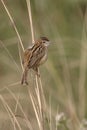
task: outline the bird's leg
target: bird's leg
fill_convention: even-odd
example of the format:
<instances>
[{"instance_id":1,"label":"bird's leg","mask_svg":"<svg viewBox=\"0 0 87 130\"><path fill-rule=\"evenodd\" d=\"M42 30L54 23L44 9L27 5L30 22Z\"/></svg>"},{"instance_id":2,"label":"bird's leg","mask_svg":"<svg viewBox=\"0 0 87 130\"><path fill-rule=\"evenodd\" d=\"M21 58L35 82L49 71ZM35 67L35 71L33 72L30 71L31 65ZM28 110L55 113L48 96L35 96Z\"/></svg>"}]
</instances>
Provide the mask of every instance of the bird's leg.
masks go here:
<instances>
[{"instance_id":1,"label":"bird's leg","mask_svg":"<svg viewBox=\"0 0 87 130\"><path fill-rule=\"evenodd\" d=\"M28 69L26 68L23 73L22 80L21 79L21 84L26 83L24 84L28 85L27 78L28 73Z\"/></svg>"},{"instance_id":2,"label":"bird's leg","mask_svg":"<svg viewBox=\"0 0 87 130\"><path fill-rule=\"evenodd\" d=\"M36 73L37 76L40 77L40 73L39 72L38 67L34 67L33 69Z\"/></svg>"},{"instance_id":3,"label":"bird's leg","mask_svg":"<svg viewBox=\"0 0 87 130\"><path fill-rule=\"evenodd\" d=\"M28 73L28 69L26 69L25 72L25 84L28 85L27 79Z\"/></svg>"}]
</instances>

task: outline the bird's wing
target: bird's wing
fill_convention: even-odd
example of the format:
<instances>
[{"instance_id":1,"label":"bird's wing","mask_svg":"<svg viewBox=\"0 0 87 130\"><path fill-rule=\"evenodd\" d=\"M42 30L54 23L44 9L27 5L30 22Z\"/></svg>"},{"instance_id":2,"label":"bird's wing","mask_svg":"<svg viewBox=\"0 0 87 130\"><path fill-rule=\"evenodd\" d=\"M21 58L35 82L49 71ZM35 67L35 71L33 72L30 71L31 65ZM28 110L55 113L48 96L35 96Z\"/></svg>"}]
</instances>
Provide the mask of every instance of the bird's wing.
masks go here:
<instances>
[{"instance_id":1,"label":"bird's wing","mask_svg":"<svg viewBox=\"0 0 87 130\"><path fill-rule=\"evenodd\" d=\"M42 44L36 45L38 44L35 44L32 49L32 51L29 62L29 68L31 68L35 66L38 66L40 61L45 54L45 48Z\"/></svg>"},{"instance_id":2,"label":"bird's wing","mask_svg":"<svg viewBox=\"0 0 87 130\"><path fill-rule=\"evenodd\" d=\"M30 60L31 54L31 48L30 50L29 48L25 50L24 55L23 62L23 66L26 68L27 67Z\"/></svg>"}]
</instances>

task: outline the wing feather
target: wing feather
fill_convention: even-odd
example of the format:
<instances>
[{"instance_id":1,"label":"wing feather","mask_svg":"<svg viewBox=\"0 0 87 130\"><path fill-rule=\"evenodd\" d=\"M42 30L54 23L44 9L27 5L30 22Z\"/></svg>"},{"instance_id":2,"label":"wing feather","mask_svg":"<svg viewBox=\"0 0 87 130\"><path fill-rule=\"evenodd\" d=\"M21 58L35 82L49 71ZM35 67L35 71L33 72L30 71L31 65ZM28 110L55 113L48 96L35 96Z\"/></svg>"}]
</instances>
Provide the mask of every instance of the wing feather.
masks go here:
<instances>
[{"instance_id":1,"label":"wing feather","mask_svg":"<svg viewBox=\"0 0 87 130\"><path fill-rule=\"evenodd\" d=\"M36 46L33 51L32 53L32 57L31 55L29 63L29 68L36 66L38 66L40 61L45 54L45 48L41 43L40 45Z\"/></svg>"}]
</instances>

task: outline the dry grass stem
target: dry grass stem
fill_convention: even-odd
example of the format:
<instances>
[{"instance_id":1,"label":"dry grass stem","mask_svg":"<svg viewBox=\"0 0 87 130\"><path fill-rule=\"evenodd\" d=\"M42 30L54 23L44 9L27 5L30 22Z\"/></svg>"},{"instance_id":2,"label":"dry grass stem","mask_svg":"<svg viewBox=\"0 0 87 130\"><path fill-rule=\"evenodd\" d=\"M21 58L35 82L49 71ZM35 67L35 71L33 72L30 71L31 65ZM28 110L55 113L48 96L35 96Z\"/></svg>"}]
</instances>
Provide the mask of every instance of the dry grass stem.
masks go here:
<instances>
[{"instance_id":1,"label":"dry grass stem","mask_svg":"<svg viewBox=\"0 0 87 130\"><path fill-rule=\"evenodd\" d=\"M0 94L0 98L3 104L7 111L8 108L8 110L11 114L13 118L15 121L15 122L17 125L19 129L20 130L22 130L19 123L16 118L14 114L9 106L2 96Z\"/></svg>"},{"instance_id":2,"label":"dry grass stem","mask_svg":"<svg viewBox=\"0 0 87 130\"><path fill-rule=\"evenodd\" d=\"M40 113L41 117L41 121L42 119L42 112L41 99L39 87L38 81L38 77L36 75L36 90L35 88L37 97L39 108Z\"/></svg>"},{"instance_id":3,"label":"dry grass stem","mask_svg":"<svg viewBox=\"0 0 87 130\"><path fill-rule=\"evenodd\" d=\"M51 96L50 94L49 100L49 104L50 108L49 113L50 120L49 124L50 126L50 130L52 130L52 114L51 107L52 109L51 102Z\"/></svg>"},{"instance_id":4,"label":"dry grass stem","mask_svg":"<svg viewBox=\"0 0 87 130\"><path fill-rule=\"evenodd\" d=\"M18 45L19 55L21 67L22 67L22 71L24 71L24 68L22 62L21 52L19 44Z\"/></svg>"},{"instance_id":5,"label":"dry grass stem","mask_svg":"<svg viewBox=\"0 0 87 130\"><path fill-rule=\"evenodd\" d=\"M39 77L40 89L41 89L40 93L41 91L42 100L43 106L42 106L44 110L47 110L46 102L44 92L43 90L41 78Z\"/></svg>"},{"instance_id":6,"label":"dry grass stem","mask_svg":"<svg viewBox=\"0 0 87 130\"><path fill-rule=\"evenodd\" d=\"M30 92L30 97L33 107L35 114L38 124L40 130L44 130L42 128L42 125L39 118L38 113L36 109L34 101L32 96Z\"/></svg>"},{"instance_id":7,"label":"dry grass stem","mask_svg":"<svg viewBox=\"0 0 87 130\"><path fill-rule=\"evenodd\" d=\"M38 117L37 113L34 102L33 101L32 96L30 96L31 98L32 103L36 116L38 123L38 124L40 128L41 129L43 125L43 121L42 112L43 114L42 107L41 98L39 89L38 78L36 74L36 89L37 87L36 91L35 91L37 96L39 108L40 113L40 117ZM31 30L32 42L33 43L34 42L35 44L34 36L34 32L32 18L31 9L30 0L26 0L27 4L29 17ZM41 82L40 83L41 85ZM40 85L40 87L41 87L41 86ZM42 125L42 126L41 127L41 125Z\"/></svg>"},{"instance_id":8,"label":"dry grass stem","mask_svg":"<svg viewBox=\"0 0 87 130\"><path fill-rule=\"evenodd\" d=\"M28 11L30 23L31 33L32 39L32 43L34 43L35 42L34 37L34 32L32 19L31 9L30 0L26 0Z\"/></svg>"},{"instance_id":9,"label":"dry grass stem","mask_svg":"<svg viewBox=\"0 0 87 130\"><path fill-rule=\"evenodd\" d=\"M16 26L12 17L10 13L3 0L1 0L2 3L5 9L6 13L7 13L12 24L17 35L20 42L20 44L22 48L22 49L24 53L24 47L20 36Z\"/></svg>"},{"instance_id":10,"label":"dry grass stem","mask_svg":"<svg viewBox=\"0 0 87 130\"><path fill-rule=\"evenodd\" d=\"M85 89L86 76L87 62L87 51L84 50L84 47L85 49L87 45L87 41L85 40L87 40L86 31L86 26L87 28L86 24L87 20L86 21L87 17L87 9L86 11L83 23L82 39L81 47L82 45L81 50L80 64L79 67L80 71L79 78L79 106L81 106L81 109L80 107L78 108L80 117L81 118L85 116L86 101L85 98L86 100Z\"/></svg>"},{"instance_id":11,"label":"dry grass stem","mask_svg":"<svg viewBox=\"0 0 87 130\"><path fill-rule=\"evenodd\" d=\"M15 100L16 101L18 106L23 114L25 120L28 128L31 130L33 130L32 126L24 111L20 103L19 101L18 103L18 100L13 92L7 87L6 88L11 95ZM21 117L21 116L20 115L20 117Z\"/></svg>"},{"instance_id":12,"label":"dry grass stem","mask_svg":"<svg viewBox=\"0 0 87 130\"><path fill-rule=\"evenodd\" d=\"M11 114L5 104L2 102L4 107L5 107L6 110L8 114L13 125L14 128L14 123L14 122ZM2 96L2 98L3 98L3 97ZM15 130L16 129L14 129L14 130Z\"/></svg>"},{"instance_id":13,"label":"dry grass stem","mask_svg":"<svg viewBox=\"0 0 87 130\"><path fill-rule=\"evenodd\" d=\"M17 68L17 69L20 74L20 70L18 65L9 51L1 40L0 39L0 43L4 49L7 53L9 57L10 57Z\"/></svg>"}]
</instances>

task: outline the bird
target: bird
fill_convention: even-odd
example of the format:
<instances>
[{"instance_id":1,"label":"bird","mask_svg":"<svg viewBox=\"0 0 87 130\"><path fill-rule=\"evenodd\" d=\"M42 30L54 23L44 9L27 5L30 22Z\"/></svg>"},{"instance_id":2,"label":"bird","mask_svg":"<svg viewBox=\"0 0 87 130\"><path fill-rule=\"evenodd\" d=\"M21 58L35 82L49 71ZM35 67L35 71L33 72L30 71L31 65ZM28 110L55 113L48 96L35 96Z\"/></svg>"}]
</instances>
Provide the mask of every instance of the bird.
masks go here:
<instances>
[{"instance_id":1,"label":"bird","mask_svg":"<svg viewBox=\"0 0 87 130\"><path fill-rule=\"evenodd\" d=\"M34 44L26 49L25 48L23 59L23 64L24 70L22 75L21 84L23 85L24 84L28 85L27 79L28 71L29 69L33 69L36 73L37 76L41 76L40 75L38 71L39 66L43 64L47 59L48 51L48 47L50 43L49 39L46 37L40 37L40 38L36 40Z\"/></svg>"}]
</instances>

